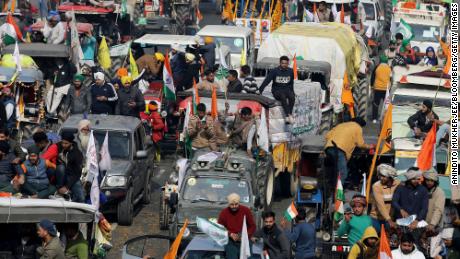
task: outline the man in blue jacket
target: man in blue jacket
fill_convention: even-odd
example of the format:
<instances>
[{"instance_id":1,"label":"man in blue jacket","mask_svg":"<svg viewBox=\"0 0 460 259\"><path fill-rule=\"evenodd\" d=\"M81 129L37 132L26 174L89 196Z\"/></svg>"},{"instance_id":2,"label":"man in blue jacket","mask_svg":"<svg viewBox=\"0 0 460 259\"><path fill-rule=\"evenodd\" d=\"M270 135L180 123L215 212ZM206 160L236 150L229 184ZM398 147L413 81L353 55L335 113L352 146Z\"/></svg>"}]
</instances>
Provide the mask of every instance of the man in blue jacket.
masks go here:
<instances>
[{"instance_id":1,"label":"man in blue jacket","mask_svg":"<svg viewBox=\"0 0 460 259\"><path fill-rule=\"evenodd\" d=\"M296 244L295 250L295 259L311 259L316 258L315 254L316 242L316 232L314 226L311 224L306 222L306 211L303 209L298 209L298 214L295 218L296 223L290 231L287 221L283 217L280 223L281 227L284 229L284 233L288 239Z\"/></svg>"},{"instance_id":2,"label":"man in blue jacket","mask_svg":"<svg viewBox=\"0 0 460 259\"><path fill-rule=\"evenodd\" d=\"M91 113L96 114L113 114L114 112L115 104L118 98L115 88L112 84L105 81L105 75L101 72L96 72L94 75L95 83L92 84L90 88L91 94Z\"/></svg>"},{"instance_id":3,"label":"man in blue jacket","mask_svg":"<svg viewBox=\"0 0 460 259\"><path fill-rule=\"evenodd\" d=\"M421 184L418 178L423 176L418 167L411 167L405 174L407 180L405 184L397 187L393 196L392 203L392 208L396 213L396 219L408 217L412 215L416 215L416 219L413 221L409 227L412 229L416 228L419 221L425 220L427 215L428 210L429 196L428 190Z\"/></svg>"}]
</instances>

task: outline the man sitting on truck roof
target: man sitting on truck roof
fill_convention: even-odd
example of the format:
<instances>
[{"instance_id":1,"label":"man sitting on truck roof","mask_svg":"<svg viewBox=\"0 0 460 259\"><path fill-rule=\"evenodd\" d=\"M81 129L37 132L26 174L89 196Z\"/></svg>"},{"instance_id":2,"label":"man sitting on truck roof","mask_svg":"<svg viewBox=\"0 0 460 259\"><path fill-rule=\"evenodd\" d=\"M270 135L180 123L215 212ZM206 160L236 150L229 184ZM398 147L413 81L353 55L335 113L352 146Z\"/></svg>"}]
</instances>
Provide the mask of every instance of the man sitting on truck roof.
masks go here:
<instances>
[{"instance_id":1,"label":"man sitting on truck roof","mask_svg":"<svg viewBox=\"0 0 460 259\"><path fill-rule=\"evenodd\" d=\"M281 102L284 111L286 115L286 123L293 123L294 121L292 114L295 100L294 83L294 74L293 69L289 67L289 58L286 56L281 56L279 60L280 64L277 68L271 70L268 74L263 82L260 87L260 93L262 93L266 86L272 81L272 94L275 99Z\"/></svg>"},{"instance_id":2,"label":"man sitting on truck roof","mask_svg":"<svg viewBox=\"0 0 460 259\"><path fill-rule=\"evenodd\" d=\"M413 131L416 138L424 138L431 128L434 121L439 120L438 115L432 111L433 102L427 99L422 101L421 109L414 114L408 118L407 122L410 127Z\"/></svg>"}]
</instances>

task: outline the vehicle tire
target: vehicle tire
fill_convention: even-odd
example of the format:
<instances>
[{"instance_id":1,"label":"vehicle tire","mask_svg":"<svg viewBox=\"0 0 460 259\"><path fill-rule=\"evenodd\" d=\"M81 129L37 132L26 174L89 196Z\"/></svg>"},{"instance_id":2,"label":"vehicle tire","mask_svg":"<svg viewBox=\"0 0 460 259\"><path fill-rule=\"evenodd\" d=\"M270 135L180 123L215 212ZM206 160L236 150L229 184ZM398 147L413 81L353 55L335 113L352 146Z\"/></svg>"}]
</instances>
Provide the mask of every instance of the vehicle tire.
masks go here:
<instances>
[{"instance_id":1,"label":"vehicle tire","mask_svg":"<svg viewBox=\"0 0 460 259\"><path fill-rule=\"evenodd\" d=\"M134 206L132 202L133 195L133 191L132 187L130 187L125 197L118 205L117 210L118 225L128 226L132 225L133 219L134 210Z\"/></svg>"},{"instance_id":2,"label":"vehicle tire","mask_svg":"<svg viewBox=\"0 0 460 259\"><path fill-rule=\"evenodd\" d=\"M160 194L160 212L159 217L160 229L163 230L168 230L169 222L169 207L164 198L164 192L163 190Z\"/></svg>"},{"instance_id":3,"label":"vehicle tire","mask_svg":"<svg viewBox=\"0 0 460 259\"><path fill-rule=\"evenodd\" d=\"M353 89L353 97L355 104L356 109L355 114L356 117L360 117L367 121L367 109L369 100L368 96L369 92L369 81L367 77L360 77L359 75L358 80L358 85L354 86Z\"/></svg>"},{"instance_id":4,"label":"vehicle tire","mask_svg":"<svg viewBox=\"0 0 460 259\"><path fill-rule=\"evenodd\" d=\"M176 11L175 9L176 16L175 18L176 22L175 27L176 25L176 34L179 35L184 35L185 33L185 28L186 26L185 21L190 18L190 8L188 5L184 5L180 4L175 6Z\"/></svg>"},{"instance_id":5,"label":"vehicle tire","mask_svg":"<svg viewBox=\"0 0 460 259\"><path fill-rule=\"evenodd\" d=\"M147 179L144 186L142 202L144 204L150 204L151 200L151 169L148 169L147 173L148 171Z\"/></svg>"},{"instance_id":6,"label":"vehicle tire","mask_svg":"<svg viewBox=\"0 0 460 259\"><path fill-rule=\"evenodd\" d=\"M321 121L318 133L320 135L325 133L331 129L332 121L333 111L332 109L322 114Z\"/></svg>"},{"instance_id":7,"label":"vehicle tire","mask_svg":"<svg viewBox=\"0 0 460 259\"><path fill-rule=\"evenodd\" d=\"M264 176L259 176L259 186L261 203L265 209L270 208L274 196L275 178L275 174L272 166L271 165L268 169L267 174L262 175Z\"/></svg>"},{"instance_id":8,"label":"vehicle tire","mask_svg":"<svg viewBox=\"0 0 460 259\"><path fill-rule=\"evenodd\" d=\"M393 11L392 0L386 0L385 3L385 18L384 16L385 22L385 30L389 30L391 27L391 23Z\"/></svg>"},{"instance_id":9,"label":"vehicle tire","mask_svg":"<svg viewBox=\"0 0 460 259\"><path fill-rule=\"evenodd\" d=\"M295 168L293 172L289 173L289 178L290 178L289 182L290 187L289 192L289 197L293 197L296 195L299 183L297 175L297 166L295 166Z\"/></svg>"}]
</instances>

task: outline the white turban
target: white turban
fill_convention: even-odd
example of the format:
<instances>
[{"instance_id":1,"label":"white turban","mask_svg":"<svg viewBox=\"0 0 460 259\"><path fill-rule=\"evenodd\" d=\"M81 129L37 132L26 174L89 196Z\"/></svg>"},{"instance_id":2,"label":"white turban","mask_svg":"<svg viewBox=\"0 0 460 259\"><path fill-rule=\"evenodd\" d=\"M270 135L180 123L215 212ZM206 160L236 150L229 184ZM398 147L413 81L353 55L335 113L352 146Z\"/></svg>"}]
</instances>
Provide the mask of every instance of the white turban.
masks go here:
<instances>
[{"instance_id":1,"label":"white turban","mask_svg":"<svg viewBox=\"0 0 460 259\"><path fill-rule=\"evenodd\" d=\"M79 132L82 128L89 127L91 123L91 121L87 119L82 119L84 120L80 120L78 124L78 126Z\"/></svg>"},{"instance_id":2,"label":"white turban","mask_svg":"<svg viewBox=\"0 0 460 259\"><path fill-rule=\"evenodd\" d=\"M195 58L195 55L191 53L186 53L185 56L186 61L189 62L193 62Z\"/></svg>"},{"instance_id":3,"label":"white turban","mask_svg":"<svg viewBox=\"0 0 460 259\"><path fill-rule=\"evenodd\" d=\"M396 169L388 164L380 164L377 168L378 173L381 175L388 177L395 178L397 176L397 172Z\"/></svg>"},{"instance_id":4,"label":"white turban","mask_svg":"<svg viewBox=\"0 0 460 259\"><path fill-rule=\"evenodd\" d=\"M240 201L240 197L239 195L235 193L231 193L231 194L227 196L228 203L230 204L239 203Z\"/></svg>"},{"instance_id":5,"label":"white turban","mask_svg":"<svg viewBox=\"0 0 460 259\"><path fill-rule=\"evenodd\" d=\"M443 230L441 234L442 239L451 240L453 239L454 228L447 228L443 229Z\"/></svg>"},{"instance_id":6,"label":"white turban","mask_svg":"<svg viewBox=\"0 0 460 259\"><path fill-rule=\"evenodd\" d=\"M103 73L101 72L96 72L94 75L94 79L97 80L105 80L105 77Z\"/></svg>"},{"instance_id":7,"label":"white turban","mask_svg":"<svg viewBox=\"0 0 460 259\"><path fill-rule=\"evenodd\" d=\"M408 170L405 174L405 176L407 180L411 180L415 178L417 178L421 176L422 176L422 174L420 170Z\"/></svg>"},{"instance_id":8,"label":"white turban","mask_svg":"<svg viewBox=\"0 0 460 259\"><path fill-rule=\"evenodd\" d=\"M181 44L175 43L171 45L171 49L178 51L178 52L182 52L182 49L180 45Z\"/></svg>"}]
</instances>

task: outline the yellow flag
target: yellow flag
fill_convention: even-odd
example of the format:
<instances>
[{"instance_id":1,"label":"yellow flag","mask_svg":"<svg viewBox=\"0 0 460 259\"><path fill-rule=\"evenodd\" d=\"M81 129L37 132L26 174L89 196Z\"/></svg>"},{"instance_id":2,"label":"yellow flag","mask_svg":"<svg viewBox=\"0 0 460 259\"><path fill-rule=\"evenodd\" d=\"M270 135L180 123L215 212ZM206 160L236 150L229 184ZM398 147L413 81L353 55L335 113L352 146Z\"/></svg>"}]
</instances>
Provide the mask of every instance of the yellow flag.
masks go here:
<instances>
[{"instance_id":1,"label":"yellow flag","mask_svg":"<svg viewBox=\"0 0 460 259\"><path fill-rule=\"evenodd\" d=\"M175 259L178 251L179 246L181 242L183 236L188 224L188 219L186 219L183 226L180 231L175 240L171 246L168 252L164 257L164 259Z\"/></svg>"},{"instance_id":2,"label":"yellow flag","mask_svg":"<svg viewBox=\"0 0 460 259\"><path fill-rule=\"evenodd\" d=\"M105 37L103 36L99 47L98 54L98 61L102 68L107 69L109 69L111 66L111 62L109 50Z\"/></svg>"},{"instance_id":3,"label":"yellow flag","mask_svg":"<svg viewBox=\"0 0 460 259\"><path fill-rule=\"evenodd\" d=\"M244 48L242 48L241 55L241 60L240 58L241 62L240 60L241 66L248 64L247 63L246 58L246 53Z\"/></svg>"},{"instance_id":4,"label":"yellow flag","mask_svg":"<svg viewBox=\"0 0 460 259\"><path fill-rule=\"evenodd\" d=\"M131 76L133 79L137 78L139 74L137 65L132 53L132 51L130 48L129 53L129 61L130 65L129 65Z\"/></svg>"}]
</instances>

